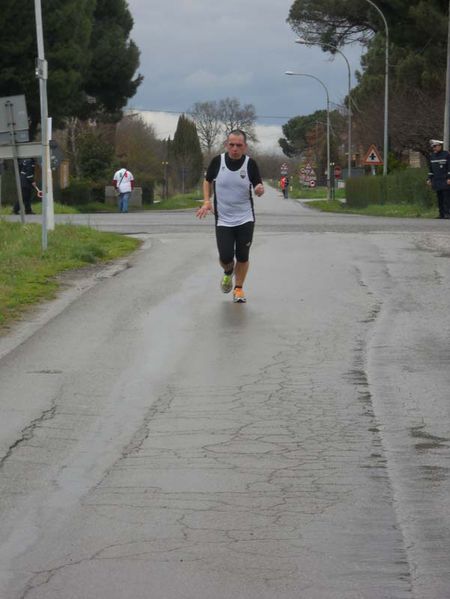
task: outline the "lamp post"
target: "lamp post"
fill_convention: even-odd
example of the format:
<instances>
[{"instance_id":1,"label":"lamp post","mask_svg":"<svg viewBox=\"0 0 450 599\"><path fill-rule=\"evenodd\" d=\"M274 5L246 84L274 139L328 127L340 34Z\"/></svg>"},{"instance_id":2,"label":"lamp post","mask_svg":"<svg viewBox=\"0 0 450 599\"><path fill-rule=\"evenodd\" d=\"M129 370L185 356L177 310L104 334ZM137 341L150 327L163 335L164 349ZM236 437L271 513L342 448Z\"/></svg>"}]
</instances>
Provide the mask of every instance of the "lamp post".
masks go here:
<instances>
[{"instance_id":1,"label":"lamp post","mask_svg":"<svg viewBox=\"0 0 450 599\"><path fill-rule=\"evenodd\" d=\"M372 0L366 0L371 6L377 10L383 21L385 28L385 36L386 40L385 51L385 87L384 110L384 154L383 158L384 162L383 167L383 176L387 175L388 157L388 111L389 89L389 30L387 22L383 12L381 10Z\"/></svg>"},{"instance_id":2,"label":"lamp post","mask_svg":"<svg viewBox=\"0 0 450 599\"><path fill-rule=\"evenodd\" d=\"M308 77L314 79L320 83L324 89L326 93L327 103L327 148L327 200L330 200L330 136L330 104L328 88L326 86L320 79L313 75L304 73L299 73L290 71L286 71L285 74L291 76L299 76Z\"/></svg>"},{"instance_id":3,"label":"lamp post","mask_svg":"<svg viewBox=\"0 0 450 599\"><path fill-rule=\"evenodd\" d=\"M162 165L164 169L164 179L163 194L163 198L166 199L168 198L168 186L167 171L169 163L168 161L162 161Z\"/></svg>"},{"instance_id":4,"label":"lamp post","mask_svg":"<svg viewBox=\"0 0 450 599\"><path fill-rule=\"evenodd\" d=\"M351 153L352 144L351 140L352 134L352 128L351 100L351 69L350 64L346 55L336 46L331 44L325 43L327 44L321 44L332 49L339 53L344 59L346 63L348 72L348 163L347 170L348 174L347 177L350 178L351 177L351 173L352 151ZM310 45L308 42L302 39L297 39L296 43L308 46Z\"/></svg>"}]
</instances>

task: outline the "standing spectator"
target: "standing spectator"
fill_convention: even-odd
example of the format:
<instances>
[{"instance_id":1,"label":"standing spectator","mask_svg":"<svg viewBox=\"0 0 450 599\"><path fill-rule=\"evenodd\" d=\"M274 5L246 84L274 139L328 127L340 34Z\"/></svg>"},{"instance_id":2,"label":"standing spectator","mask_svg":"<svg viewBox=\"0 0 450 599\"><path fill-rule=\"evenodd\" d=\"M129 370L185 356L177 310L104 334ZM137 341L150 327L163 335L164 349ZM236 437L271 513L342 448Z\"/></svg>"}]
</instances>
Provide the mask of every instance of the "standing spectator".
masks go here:
<instances>
[{"instance_id":1,"label":"standing spectator","mask_svg":"<svg viewBox=\"0 0 450 599\"><path fill-rule=\"evenodd\" d=\"M114 173L113 184L118 193L119 212L124 213L128 213L128 204L131 193L134 188L134 177L132 173L123 165L120 169Z\"/></svg>"},{"instance_id":2,"label":"standing spectator","mask_svg":"<svg viewBox=\"0 0 450 599\"><path fill-rule=\"evenodd\" d=\"M450 219L450 156L449 152L443 150L443 142L439 140L433 139L429 141L433 152L429 158L429 170L427 183L436 191L438 202L439 216L436 218L445 219Z\"/></svg>"},{"instance_id":3,"label":"standing spectator","mask_svg":"<svg viewBox=\"0 0 450 599\"><path fill-rule=\"evenodd\" d=\"M219 260L224 272L220 284L223 293L229 293L233 288L233 274L235 278L233 297L234 303L245 303L246 299L243 289L244 282L249 268L249 251L252 243L255 220L252 189L257 197L263 196L264 188L257 163L246 155L247 147L246 134L240 130L234 130L229 133L226 144L226 152L213 158L207 170L203 185L203 204L196 212L197 218L204 218L209 212L214 212L216 225L216 238L219 255ZM211 196L214 196L214 211L211 201Z\"/></svg>"},{"instance_id":4,"label":"standing spectator","mask_svg":"<svg viewBox=\"0 0 450 599\"><path fill-rule=\"evenodd\" d=\"M26 214L34 214L31 205L33 188L35 190L38 197L42 198L42 193L39 189L35 181L35 160L31 157L30 158L18 160L20 176L20 182L22 194L22 197ZM20 212L20 205L19 200L16 200L13 209L14 214L18 215Z\"/></svg>"}]
</instances>

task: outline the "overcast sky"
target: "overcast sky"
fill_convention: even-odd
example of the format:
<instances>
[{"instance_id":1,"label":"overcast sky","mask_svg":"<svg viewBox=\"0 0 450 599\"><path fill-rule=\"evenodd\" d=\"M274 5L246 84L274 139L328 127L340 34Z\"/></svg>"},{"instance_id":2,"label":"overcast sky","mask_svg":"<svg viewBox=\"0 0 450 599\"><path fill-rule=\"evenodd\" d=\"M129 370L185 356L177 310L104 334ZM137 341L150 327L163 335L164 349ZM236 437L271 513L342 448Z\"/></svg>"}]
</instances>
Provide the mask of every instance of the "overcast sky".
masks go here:
<instances>
[{"instance_id":1,"label":"overcast sky","mask_svg":"<svg viewBox=\"0 0 450 599\"><path fill-rule=\"evenodd\" d=\"M195 102L219 100L228 97L235 97L243 104L254 104L258 118L258 134L261 140L261 149L276 149L282 125L292 116L309 114L326 106L326 95L320 84L306 77L288 77L283 73L287 70L308 73L320 78L328 88L331 102L342 103L348 88L348 72L344 57L337 55L331 62L329 55L316 48L307 48L295 43L296 36L286 22L292 0L227 0L221 3L210 0L127 0L134 22L134 27L131 36L141 51L140 73L145 77L136 95L129 104L130 108L151 111L146 115L154 125L159 136L173 135L179 113L188 112ZM353 85L355 70L359 69L360 48L349 46L343 50L351 65Z\"/></svg>"}]
</instances>

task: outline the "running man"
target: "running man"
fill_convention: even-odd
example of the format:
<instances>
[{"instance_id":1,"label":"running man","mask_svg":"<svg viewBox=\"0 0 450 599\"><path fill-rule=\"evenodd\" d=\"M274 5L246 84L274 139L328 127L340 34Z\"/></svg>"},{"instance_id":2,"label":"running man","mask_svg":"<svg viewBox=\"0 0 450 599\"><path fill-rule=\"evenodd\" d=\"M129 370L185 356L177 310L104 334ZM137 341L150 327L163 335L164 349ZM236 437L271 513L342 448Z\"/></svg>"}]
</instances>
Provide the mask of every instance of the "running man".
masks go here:
<instances>
[{"instance_id":1,"label":"running man","mask_svg":"<svg viewBox=\"0 0 450 599\"><path fill-rule=\"evenodd\" d=\"M264 188L258 166L254 160L246 155L247 147L246 134L240 130L234 130L229 133L225 146L227 151L213 158L208 168L203 185L203 204L196 212L197 218L203 218L212 211L215 216L215 226L219 260L224 272L220 285L223 293L229 293L233 288L233 275L234 279L233 302L238 303L246 302L243 286L249 267L249 252L253 236L255 218L252 191L258 196L263 196ZM214 195L214 211L211 200Z\"/></svg>"}]
</instances>

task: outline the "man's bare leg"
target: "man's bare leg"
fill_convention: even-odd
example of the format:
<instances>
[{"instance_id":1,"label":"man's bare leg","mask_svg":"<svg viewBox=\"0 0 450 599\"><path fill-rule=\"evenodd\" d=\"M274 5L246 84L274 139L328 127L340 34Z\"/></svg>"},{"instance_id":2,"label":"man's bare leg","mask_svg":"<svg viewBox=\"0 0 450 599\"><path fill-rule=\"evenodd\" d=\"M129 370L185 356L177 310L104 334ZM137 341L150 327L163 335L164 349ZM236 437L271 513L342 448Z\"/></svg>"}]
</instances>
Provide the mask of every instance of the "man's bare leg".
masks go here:
<instances>
[{"instance_id":1,"label":"man's bare leg","mask_svg":"<svg viewBox=\"0 0 450 599\"><path fill-rule=\"evenodd\" d=\"M243 287L244 283L249 267L249 261L245 262L236 262L235 269L235 286L239 287Z\"/></svg>"}]
</instances>

